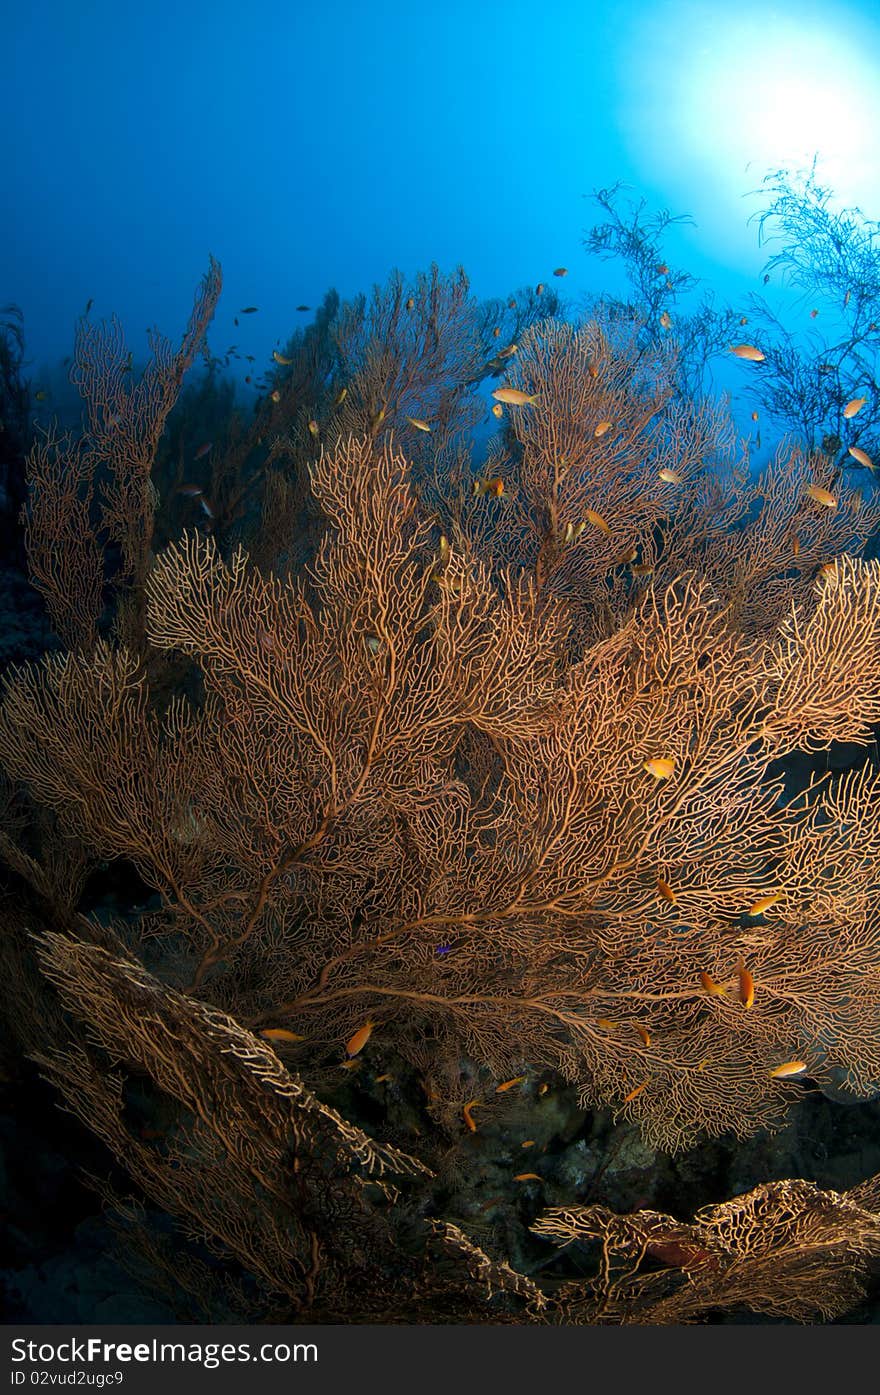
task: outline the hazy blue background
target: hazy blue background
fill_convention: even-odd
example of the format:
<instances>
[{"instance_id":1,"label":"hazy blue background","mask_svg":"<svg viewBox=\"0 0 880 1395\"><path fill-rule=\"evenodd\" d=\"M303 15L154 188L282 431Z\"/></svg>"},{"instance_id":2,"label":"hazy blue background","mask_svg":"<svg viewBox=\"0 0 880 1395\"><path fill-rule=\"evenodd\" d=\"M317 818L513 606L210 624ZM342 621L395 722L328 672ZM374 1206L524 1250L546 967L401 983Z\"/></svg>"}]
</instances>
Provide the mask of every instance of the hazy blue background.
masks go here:
<instances>
[{"instance_id":1,"label":"hazy blue background","mask_svg":"<svg viewBox=\"0 0 880 1395\"><path fill-rule=\"evenodd\" d=\"M345 297L384 279L394 265L411 274L435 259L445 271L463 263L480 297L546 279L573 302L612 274L580 248L593 211L583 195L620 178L656 205L693 216L698 226L678 232L669 253L727 297L757 286L763 257L747 219L758 203L743 196L775 165L821 153L820 171L844 198L880 218L879 141L880 9L875 0L767 4L713 0L540 0L449 0L445 3L188 0L136 5L120 0L46 0L3 7L0 109L4 213L0 222L0 304L14 299L24 310L31 373L70 352L75 318L94 297L94 315L120 315L137 362L150 323L177 337L210 252L222 262L226 284L211 343L220 352L233 342L262 359L299 322L296 304L315 305L331 284ZM245 303L261 307L234 331L232 317ZM571 269L565 283L549 276L559 263Z\"/></svg>"}]
</instances>

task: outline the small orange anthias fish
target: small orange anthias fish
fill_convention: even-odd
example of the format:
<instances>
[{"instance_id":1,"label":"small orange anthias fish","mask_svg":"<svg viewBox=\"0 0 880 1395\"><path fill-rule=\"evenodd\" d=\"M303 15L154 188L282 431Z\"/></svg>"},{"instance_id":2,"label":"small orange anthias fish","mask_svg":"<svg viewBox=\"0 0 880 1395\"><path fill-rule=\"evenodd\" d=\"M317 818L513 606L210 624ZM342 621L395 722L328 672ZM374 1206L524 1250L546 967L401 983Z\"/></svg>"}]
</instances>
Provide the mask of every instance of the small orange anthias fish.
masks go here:
<instances>
[{"instance_id":1,"label":"small orange anthias fish","mask_svg":"<svg viewBox=\"0 0 880 1395\"><path fill-rule=\"evenodd\" d=\"M522 406L534 403L536 399L536 395L531 395L519 389L511 387L502 387L493 391L492 396L497 401L509 405Z\"/></svg>"},{"instance_id":2,"label":"small orange anthias fish","mask_svg":"<svg viewBox=\"0 0 880 1395\"><path fill-rule=\"evenodd\" d=\"M364 1047L368 1041L376 1024L372 1020L368 1020L364 1025L355 1032L346 1044L346 1051L349 1057L357 1055Z\"/></svg>"},{"instance_id":3,"label":"small orange anthias fish","mask_svg":"<svg viewBox=\"0 0 880 1395\"><path fill-rule=\"evenodd\" d=\"M194 459L197 460L207 455L212 449L212 442L208 441L199 446L195 453Z\"/></svg>"},{"instance_id":4,"label":"small orange anthias fish","mask_svg":"<svg viewBox=\"0 0 880 1395\"><path fill-rule=\"evenodd\" d=\"M755 986L753 977L745 965L744 961L740 959L737 964L736 968L738 980L740 999L744 1008L748 1009L753 1006L755 994Z\"/></svg>"},{"instance_id":5,"label":"small orange anthias fish","mask_svg":"<svg viewBox=\"0 0 880 1395\"><path fill-rule=\"evenodd\" d=\"M701 984L705 991L712 996L726 996L727 991L724 986L714 981L709 974L704 971L699 974Z\"/></svg>"},{"instance_id":6,"label":"small orange anthias fish","mask_svg":"<svg viewBox=\"0 0 880 1395\"><path fill-rule=\"evenodd\" d=\"M647 1087L648 1083L647 1079L629 1092L624 1098L624 1103L628 1103L636 1099Z\"/></svg>"},{"instance_id":7,"label":"small orange anthias fish","mask_svg":"<svg viewBox=\"0 0 880 1395\"><path fill-rule=\"evenodd\" d=\"M857 446L849 446L848 451L849 455L866 468L873 471L875 467L871 458L864 450Z\"/></svg>"},{"instance_id":8,"label":"small orange anthias fish","mask_svg":"<svg viewBox=\"0 0 880 1395\"><path fill-rule=\"evenodd\" d=\"M305 1040L302 1036L284 1028L268 1028L260 1031L259 1035L269 1041L281 1041L293 1043Z\"/></svg>"},{"instance_id":9,"label":"small orange anthias fish","mask_svg":"<svg viewBox=\"0 0 880 1395\"><path fill-rule=\"evenodd\" d=\"M794 1077L803 1073L807 1070L807 1064L799 1060L792 1060L780 1064L772 1068L769 1072L770 1078L785 1079Z\"/></svg>"},{"instance_id":10,"label":"small orange anthias fish","mask_svg":"<svg viewBox=\"0 0 880 1395\"><path fill-rule=\"evenodd\" d=\"M757 916L764 913L782 899L782 892L776 892L765 895L754 902L749 908L746 914L751 917Z\"/></svg>"},{"instance_id":11,"label":"small orange anthias fish","mask_svg":"<svg viewBox=\"0 0 880 1395\"><path fill-rule=\"evenodd\" d=\"M566 267L561 266L554 269L553 275L557 277L563 277L567 275L568 271Z\"/></svg>"},{"instance_id":12,"label":"small orange anthias fish","mask_svg":"<svg viewBox=\"0 0 880 1395\"><path fill-rule=\"evenodd\" d=\"M528 1077L524 1074L505 1081L500 1084L496 1087L496 1093L503 1093L524 1082Z\"/></svg>"},{"instance_id":13,"label":"small orange anthias fish","mask_svg":"<svg viewBox=\"0 0 880 1395\"><path fill-rule=\"evenodd\" d=\"M611 534L609 526L602 516L592 509L586 509L586 520L592 525L607 535Z\"/></svg>"},{"instance_id":14,"label":"small orange anthias fish","mask_svg":"<svg viewBox=\"0 0 880 1395\"><path fill-rule=\"evenodd\" d=\"M501 497L504 492L504 480L500 477L494 477L488 480L474 480L473 493L474 497L478 497L488 495L497 498Z\"/></svg>"},{"instance_id":15,"label":"small orange anthias fish","mask_svg":"<svg viewBox=\"0 0 880 1395\"><path fill-rule=\"evenodd\" d=\"M740 359L755 362L760 362L764 360L765 356L763 352L754 345L746 344L730 345L730 352Z\"/></svg>"},{"instance_id":16,"label":"small orange anthias fish","mask_svg":"<svg viewBox=\"0 0 880 1395\"><path fill-rule=\"evenodd\" d=\"M665 780L670 778L674 772L674 759L660 757L652 759L645 762L643 768L657 780Z\"/></svg>"},{"instance_id":17,"label":"small orange anthias fish","mask_svg":"<svg viewBox=\"0 0 880 1395\"><path fill-rule=\"evenodd\" d=\"M668 883L660 878L657 878L657 890L662 898L672 905L677 905L677 898L673 889Z\"/></svg>"},{"instance_id":18,"label":"small orange anthias fish","mask_svg":"<svg viewBox=\"0 0 880 1395\"><path fill-rule=\"evenodd\" d=\"M806 495L815 502L825 507L834 508L837 506L837 499L831 492L824 488L811 483L805 490ZM851 452L856 448L851 448Z\"/></svg>"},{"instance_id":19,"label":"small orange anthias fish","mask_svg":"<svg viewBox=\"0 0 880 1395\"><path fill-rule=\"evenodd\" d=\"M477 1132L477 1125L472 1115L472 1111L479 1106L480 1101L476 1100L471 1100L463 1106L463 1117L468 1129L472 1132Z\"/></svg>"},{"instance_id":20,"label":"small orange anthias fish","mask_svg":"<svg viewBox=\"0 0 880 1395\"><path fill-rule=\"evenodd\" d=\"M518 1181L528 1181L535 1180L540 1182L544 1180L540 1175L533 1172L523 1172L525 1173L515 1174L513 1180Z\"/></svg>"}]
</instances>

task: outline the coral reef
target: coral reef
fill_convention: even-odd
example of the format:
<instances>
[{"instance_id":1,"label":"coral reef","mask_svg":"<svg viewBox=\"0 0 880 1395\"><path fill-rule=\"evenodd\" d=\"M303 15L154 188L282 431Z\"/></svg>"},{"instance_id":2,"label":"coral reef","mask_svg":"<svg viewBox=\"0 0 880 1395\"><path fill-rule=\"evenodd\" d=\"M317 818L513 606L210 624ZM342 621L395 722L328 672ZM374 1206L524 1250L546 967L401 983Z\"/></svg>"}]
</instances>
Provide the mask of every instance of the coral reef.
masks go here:
<instances>
[{"instance_id":1,"label":"coral reef","mask_svg":"<svg viewBox=\"0 0 880 1395\"><path fill-rule=\"evenodd\" d=\"M876 762L861 759L880 720L880 564L858 556L880 523L880 508L839 479L830 456L783 442L770 469L753 477L721 411L683 395L675 347L644 345L639 319L608 310L572 327L526 298L505 354L462 274L401 279L346 307L329 297L313 328L275 358L284 370L248 429L234 422L197 483L159 445L220 294L220 268L211 263L179 350L154 335L152 361L133 383L119 326L80 324L72 369L88 410L81 439L47 431L28 455L27 564L63 648L8 672L0 708L4 856L11 892L3 909L10 1034L138 1188L133 1198L102 1188L115 1224L175 1310L269 1320L684 1322L738 1309L806 1322L839 1315L856 1304L880 1244L875 1193L775 1180L681 1221L644 1205L624 1217L588 1197L618 1169L648 1182L656 1156L781 1129L809 1089L869 1100L880 1087L880 923ZM555 1201L523 1235L492 1196L457 1214L463 1174L487 1191L505 1166L525 1196ZM465 438L484 410L480 385L503 375L503 424L482 466L470 461ZM117 912L89 910L89 886L111 866L125 871ZM584 1110L619 1127L610 1149L580 1133ZM586 1247L582 1279L540 1244ZM172 1217L190 1248L177 1256L156 1217ZM856 752L852 769L830 768L841 742ZM811 763L805 779L783 773L798 752Z\"/></svg>"}]
</instances>

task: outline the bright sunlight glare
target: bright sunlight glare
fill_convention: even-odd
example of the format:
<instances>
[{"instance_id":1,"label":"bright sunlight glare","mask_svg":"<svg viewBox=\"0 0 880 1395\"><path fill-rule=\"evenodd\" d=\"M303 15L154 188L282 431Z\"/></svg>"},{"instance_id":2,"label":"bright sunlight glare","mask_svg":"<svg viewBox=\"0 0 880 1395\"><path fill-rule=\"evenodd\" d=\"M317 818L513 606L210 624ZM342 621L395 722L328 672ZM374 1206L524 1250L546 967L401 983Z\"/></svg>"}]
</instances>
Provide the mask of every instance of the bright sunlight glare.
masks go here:
<instances>
[{"instance_id":1,"label":"bright sunlight glare","mask_svg":"<svg viewBox=\"0 0 880 1395\"><path fill-rule=\"evenodd\" d=\"M723 58L695 65L692 81L683 88L684 117L697 151L734 169L807 165L816 153L825 178L844 202L856 201L878 185L877 124L880 107L874 95L878 76L849 43L835 40L830 34L800 33L788 22L765 33L762 53L756 54L753 32L747 40L731 27L723 46Z\"/></svg>"},{"instance_id":2,"label":"bright sunlight glare","mask_svg":"<svg viewBox=\"0 0 880 1395\"><path fill-rule=\"evenodd\" d=\"M800 12L763 8L760 17L751 8L735 17L716 5L683 2L666 6L648 22L640 42L641 100L629 124L628 141L640 164L664 190L694 187L695 177L705 195L705 207L695 212L701 225L718 238L728 218L730 239L736 239L743 215L741 196L758 186L765 173L780 168L803 169L818 155L818 181L832 189L837 204L859 205L869 216L880 217L880 154L876 137L880 124L880 84L877 79L880 35L874 25L854 22L844 6L805 6Z\"/></svg>"}]
</instances>

